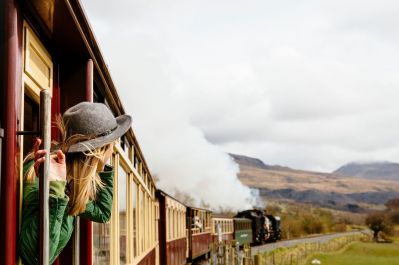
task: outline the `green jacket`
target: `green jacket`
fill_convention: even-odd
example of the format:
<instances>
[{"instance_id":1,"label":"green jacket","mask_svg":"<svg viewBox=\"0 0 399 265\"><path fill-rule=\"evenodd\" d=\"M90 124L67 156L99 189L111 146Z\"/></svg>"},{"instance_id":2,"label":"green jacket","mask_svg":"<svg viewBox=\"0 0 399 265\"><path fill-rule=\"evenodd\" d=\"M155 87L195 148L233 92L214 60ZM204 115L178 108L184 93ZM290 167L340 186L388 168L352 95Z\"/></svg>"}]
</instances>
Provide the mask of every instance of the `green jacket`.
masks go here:
<instances>
[{"instance_id":1,"label":"green jacket","mask_svg":"<svg viewBox=\"0 0 399 265\"><path fill-rule=\"evenodd\" d=\"M50 259L49 264L52 264L64 248L71 237L74 227L74 216L68 215L68 203L69 199L65 192L66 181L50 181L49 216L49 255ZM22 217L22 223L18 245L20 257L25 265L37 265L39 261L39 184L37 180L31 183L24 181ZM104 223L110 219L112 207L113 191L113 168L106 165L103 172L98 173L105 187L97 193L95 201L90 201L86 206L86 211L79 215L84 218L95 222ZM33 165L33 161L24 165L24 173Z\"/></svg>"}]
</instances>

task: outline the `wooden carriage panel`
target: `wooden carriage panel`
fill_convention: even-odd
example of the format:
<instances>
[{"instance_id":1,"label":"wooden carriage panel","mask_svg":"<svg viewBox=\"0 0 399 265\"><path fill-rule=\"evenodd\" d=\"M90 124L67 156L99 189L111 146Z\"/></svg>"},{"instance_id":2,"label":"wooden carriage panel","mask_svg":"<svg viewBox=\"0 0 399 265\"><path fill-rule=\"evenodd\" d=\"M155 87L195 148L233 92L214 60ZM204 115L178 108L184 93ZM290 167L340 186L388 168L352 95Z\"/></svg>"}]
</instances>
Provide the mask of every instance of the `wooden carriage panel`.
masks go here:
<instances>
[{"instance_id":1,"label":"wooden carriage panel","mask_svg":"<svg viewBox=\"0 0 399 265\"><path fill-rule=\"evenodd\" d=\"M164 265L181 265L186 264L186 247L187 243L186 242L186 238L183 238L172 241L166 243L166 264Z\"/></svg>"},{"instance_id":2,"label":"wooden carriage panel","mask_svg":"<svg viewBox=\"0 0 399 265\"><path fill-rule=\"evenodd\" d=\"M191 259L194 259L205 254L209 252L209 247L211 243L212 240L211 233L204 233L200 234L196 234L192 235L191 249L190 251L191 255Z\"/></svg>"},{"instance_id":3,"label":"wooden carriage panel","mask_svg":"<svg viewBox=\"0 0 399 265\"><path fill-rule=\"evenodd\" d=\"M139 261L137 265L152 265L156 264L156 250L155 248L149 252L141 261Z\"/></svg>"},{"instance_id":4,"label":"wooden carriage panel","mask_svg":"<svg viewBox=\"0 0 399 265\"><path fill-rule=\"evenodd\" d=\"M227 242L225 243L230 243L234 238L234 233L224 233L226 234L222 234L222 241ZM218 239L219 241L218 235L212 235L212 242L218 242Z\"/></svg>"}]
</instances>

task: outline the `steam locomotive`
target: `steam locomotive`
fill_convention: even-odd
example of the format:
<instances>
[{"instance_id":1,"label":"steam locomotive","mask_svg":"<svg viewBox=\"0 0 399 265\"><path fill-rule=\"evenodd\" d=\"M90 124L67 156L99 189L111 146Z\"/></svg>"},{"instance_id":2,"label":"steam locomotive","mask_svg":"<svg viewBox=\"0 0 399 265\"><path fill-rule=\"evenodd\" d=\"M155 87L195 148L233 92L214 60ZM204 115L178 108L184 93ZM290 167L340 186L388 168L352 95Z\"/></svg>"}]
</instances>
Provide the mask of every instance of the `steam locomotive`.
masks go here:
<instances>
[{"instance_id":1,"label":"steam locomotive","mask_svg":"<svg viewBox=\"0 0 399 265\"><path fill-rule=\"evenodd\" d=\"M236 218L246 218L251 220L251 227L253 240L252 241L253 244L263 244L269 242L274 242L281 239L280 217L266 214L265 211L260 210L256 209L251 209L253 210L248 210L237 213Z\"/></svg>"}]
</instances>

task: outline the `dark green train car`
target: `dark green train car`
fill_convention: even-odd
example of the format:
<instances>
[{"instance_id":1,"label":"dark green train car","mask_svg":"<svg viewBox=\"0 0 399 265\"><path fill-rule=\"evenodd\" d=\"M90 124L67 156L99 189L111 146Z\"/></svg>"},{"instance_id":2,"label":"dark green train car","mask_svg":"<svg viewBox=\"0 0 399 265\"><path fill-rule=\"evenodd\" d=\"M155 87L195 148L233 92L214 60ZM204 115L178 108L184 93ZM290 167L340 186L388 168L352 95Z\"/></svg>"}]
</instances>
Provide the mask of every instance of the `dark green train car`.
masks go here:
<instances>
[{"instance_id":1,"label":"dark green train car","mask_svg":"<svg viewBox=\"0 0 399 265\"><path fill-rule=\"evenodd\" d=\"M252 222L250 219L242 218L234 218L234 237L235 241L239 243L240 247L241 246L245 244L251 244L253 240L252 235L252 229L251 224L252 226Z\"/></svg>"}]
</instances>

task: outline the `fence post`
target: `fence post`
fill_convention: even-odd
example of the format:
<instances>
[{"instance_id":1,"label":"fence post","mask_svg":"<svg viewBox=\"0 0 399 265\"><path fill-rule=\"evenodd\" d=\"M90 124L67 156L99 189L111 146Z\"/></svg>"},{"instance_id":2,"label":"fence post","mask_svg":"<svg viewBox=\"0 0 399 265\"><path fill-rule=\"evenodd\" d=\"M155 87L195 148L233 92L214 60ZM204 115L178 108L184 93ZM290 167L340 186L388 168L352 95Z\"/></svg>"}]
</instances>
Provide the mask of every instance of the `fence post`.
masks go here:
<instances>
[{"instance_id":1,"label":"fence post","mask_svg":"<svg viewBox=\"0 0 399 265\"><path fill-rule=\"evenodd\" d=\"M254 260L255 265L264 265L262 256L260 254L256 254L258 255L255 255L255 262Z\"/></svg>"},{"instance_id":2,"label":"fence post","mask_svg":"<svg viewBox=\"0 0 399 265\"><path fill-rule=\"evenodd\" d=\"M251 256L251 250L249 245L247 244L245 244L243 249L244 253L243 261L244 265L248 265L250 264Z\"/></svg>"},{"instance_id":3,"label":"fence post","mask_svg":"<svg viewBox=\"0 0 399 265\"><path fill-rule=\"evenodd\" d=\"M228 253L229 255L228 250L228 246L226 243L223 247L223 264L226 265L227 265L228 259Z\"/></svg>"},{"instance_id":4,"label":"fence post","mask_svg":"<svg viewBox=\"0 0 399 265\"><path fill-rule=\"evenodd\" d=\"M235 250L236 246L236 242L234 241L232 241L231 250L230 256L231 264L231 265L235 265L236 263L235 254L236 256Z\"/></svg>"},{"instance_id":5,"label":"fence post","mask_svg":"<svg viewBox=\"0 0 399 265\"><path fill-rule=\"evenodd\" d=\"M241 256L240 250L239 247L239 242L236 242L236 261L237 259L236 264L238 265L242 265Z\"/></svg>"},{"instance_id":6,"label":"fence post","mask_svg":"<svg viewBox=\"0 0 399 265\"><path fill-rule=\"evenodd\" d=\"M216 255L217 255L216 251L216 247L215 243L212 243L211 246L211 250L210 261L211 265L217 265L217 262L215 262Z\"/></svg>"}]
</instances>

